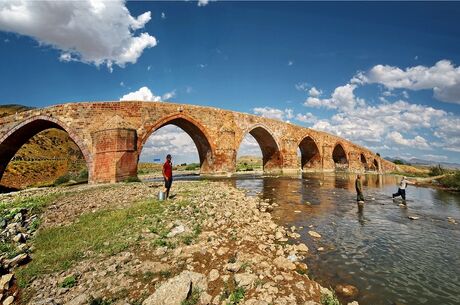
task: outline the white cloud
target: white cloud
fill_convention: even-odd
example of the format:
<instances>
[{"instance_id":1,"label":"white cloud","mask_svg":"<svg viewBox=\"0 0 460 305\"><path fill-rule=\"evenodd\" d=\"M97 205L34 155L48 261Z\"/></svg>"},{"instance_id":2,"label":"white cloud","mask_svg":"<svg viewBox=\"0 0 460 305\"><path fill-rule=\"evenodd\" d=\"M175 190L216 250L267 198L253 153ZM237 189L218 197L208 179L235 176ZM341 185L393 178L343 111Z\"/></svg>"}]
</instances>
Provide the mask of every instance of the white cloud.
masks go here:
<instances>
[{"instance_id":1,"label":"white cloud","mask_svg":"<svg viewBox=\"0 0 460 305\"><path fill-rule=\"evenodd\" d=\"M296 90L301 91L308 91L310 86L307 82L301 82L303 83L299 83L295 84L295 86Z\"/></svg>"},{"instance_id":2,"label":"white cloud","mask_svg":"<svg viewBox=\"0 0 460 305\"><path fill-rule=\"evenodd\" d=\"M432 89L434 93L435 98L445 102L460 103L460 67L456 67L448 60L440 60L434 66L428 67L421 65L407 68L404 70L398 67L386 65L377 65L372 68L366 73L361 72L353 79L358 83L374 83L381 84L390 89L404 89L415 90Z\"/></svg>"},{"instance_id":3,"label":"white cloud","mask_svg":"<svg viewBox=\"0 0 460 305\"><path fill-rule=\"evenodd\" d=\"M316 95L316 97L311 95L307 98L304 104L305 106L316 107L323 107L331 109L335 109L348 111L354 109L358 105L364 105L364 101L360 98L356 98L353 91L357 88L357 84L345 84L347 85L337 87L332 94L331 98L321 99L317 97L319 94ZM312 93L317 93L315 89Z\"/></svg>"},{"instance_id":4,"label":"white cloud","mask_svg":"<svg viewBox=\"0 0 460 305\"><path fill-rule=\"evenodd\" d=\"M310 112L309 112L305 114L299 114L301 113L296 114L295 119L298 121L306 123L310 123L312 124L317 122L318 120L319 119Z\"/></svg>"},{"instance_id":5,"label":"white cloud","mask_svg":"<svg viewBox=\"0 0 460 305\"><path fill-rule=\"evenodd\" d=\"M147 71L150 71L151 70L151 66L149 66L151 65L147 66Z\"/></svg>"},{"instance_id":6,"label":"white cloud","mask_svg":"<svg viewBox=\"0 0 460 305\"><path fill-rule=\"evenodd\" d=\"M161 19L166 19L166 15L165 12L162 12L161 15Z\"/></svg>"},{"instance_id":7,"label":"white cloud","mask_svg":"<svg viewBox=\"0 0 460 305\"><path fill-rule=\"evenodd\" d=\"M163 94L163 96L156 96L148 87L144 86L145 87L141 87L139 90L123 95L120 99L120 101L151 101L156 102L165 101L175 97L176 93L176 90Z\"/></svg>"},{"instance_id":8,"label":"white cloud","mask_svg":"<svg viewBox=\"0 0 460 305\"><path fill-rule=\"evenodd\" d=\"M294 62L290 60L289 62L288 60L288 66L292 66L294 63Z\"/></svg>"},{"instance_id":9,"label":"white cloud","mask_svg":"<svg viewBox=\"0 0 460 305\"><path fill-rule=\"evenodd\" d=\"M308 93L310 97L315 97L313 98L319 97L322 93L322 91L315 88L316 87L311 87L309 91L308 92Z\"/></svg>"},{"instance_id":10,"label":"white cloud","mask_svg":"<svg viewBox=\"0 0 460 305\"><path fill-rule=\"evenodd\" d=\"M189 135L180 128L174 125L168 125L161 128L156 131L149 137L142 150L140 157L141 161L147 161L152 162L154 158L160 158L163 162L166 154L171 154L173 157L173 162L176 164L186 162L184 163L199 162L198 152L195 144Z\"/></svg>"},{"instance_id":11,"label":"white cloud","mask_svg":"<svg viewBox=\"0 0 460 305\"><path fill-rule=\"evenodd\" d=\"M444 155L437 155L431 154L430 154L423 155L424 158L431 161L447 161L448 159L448 157Z\"/></svg>"},{"instance_id":12,"label":"white cloud","mask_svg":"<svg viewBox=\"0 0 460 305\"><path fill-rule=\"evenodd\" d=\"M246 156L254 156L261 157L262 153L259 145L255 138L250 134L247 134L243 139L241 143L237 153L237 157Z\"/></svg>"},{"instance_id":13,"label":"white cloud","mask_svg":"<svg viewBox=\"0 0 460 305\"><path fill-rule=\"evenodd\" d=\"M275 119L283 121L285 121L294 117L293 110L288 108L284 110L279 109L270 107L257 107L253 109L253 110L256 115L259 115L268 118Z\"/></svg>"},{"instance_id":14,"label":"white cloud","mask_svg":"<svg viewBox=\"0 0 460 305\"><path fill-rule=\"evenodd\" d=\"M209 0L198 0L198 4L196 5L201 6L205 6L209 4Z\"/></svg>"},{"instance_id":15,"label":"white cloud","mask_svg":"<svg viewBox=\"0 0 460 305\"><path fill-rule=\"evenodd\" d=\"M136 36L135 31L143 28L151 20L151 13L148 11L136 17L131 16L123 0L105 1L88 0L74 1L38 1L17 0L13 1L0 1L0 30L16 33L34 38L42 45L50 46L61 51L60 60L65 62L76 61L93 64L97 66L106 65L111 71L113 64L122 67L129 63L135 63L142 54L145 49L156 46L157 42L154 37L144 32Z\"/></svg>"},{"instance_id":16,"label":"white cloud","mask_svg":"<svg viewBox=\"0 0 460 305\"><path fill-rule=\"evenodd\" d=\"M396 131L392 131L394 132L389 133L387 137L392 141L397 144L403 145L404 146L415 147L423 149L429 149L430 147L427 142L425 138L422 137L417 135L412 139L407 139L402 136L401 133L400 133Z\"/></svg>"}]
</instances>

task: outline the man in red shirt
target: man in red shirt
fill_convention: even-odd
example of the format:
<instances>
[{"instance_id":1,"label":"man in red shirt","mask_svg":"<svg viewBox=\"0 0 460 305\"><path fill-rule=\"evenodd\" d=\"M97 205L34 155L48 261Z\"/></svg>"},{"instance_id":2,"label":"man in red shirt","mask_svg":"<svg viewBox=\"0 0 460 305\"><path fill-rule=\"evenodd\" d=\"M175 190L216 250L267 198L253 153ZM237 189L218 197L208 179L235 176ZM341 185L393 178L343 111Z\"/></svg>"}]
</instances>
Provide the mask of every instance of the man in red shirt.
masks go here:
<instances>
[{"instance_id":1,"label":"man in red shirt","mask_svg":"<svg viewBox=\"0 0 460 305\"><path fill-rule=\"evenodd\" d=\"M163 166L162 173L164 178L165 184L165 190L164 188L165 195L165 199L168 199L169 195L169 193L172 183L172 164L171 160L172 158L170 154L169 153L166 157L166 160Z\"/></svg>"}]
</instances>

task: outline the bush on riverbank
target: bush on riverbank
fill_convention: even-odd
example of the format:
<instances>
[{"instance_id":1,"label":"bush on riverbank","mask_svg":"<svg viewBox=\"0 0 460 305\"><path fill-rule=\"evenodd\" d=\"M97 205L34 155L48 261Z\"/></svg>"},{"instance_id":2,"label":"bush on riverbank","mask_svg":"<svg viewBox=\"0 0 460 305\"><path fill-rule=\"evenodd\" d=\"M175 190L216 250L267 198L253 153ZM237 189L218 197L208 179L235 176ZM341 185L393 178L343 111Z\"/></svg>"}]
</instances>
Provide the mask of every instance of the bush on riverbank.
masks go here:
<instances>
[{"instance_id":1,"label":"bush on riverbank","mask_svg":"<svg viewBox=\"0 0 460 305\"><path fill-rule=\"evenodd\" d=\"M455 190L460 191L460 171L458 170L453 173L445 176L440 179L439 178L439 182L442 186Z\"/></svg>"}]
</instances>

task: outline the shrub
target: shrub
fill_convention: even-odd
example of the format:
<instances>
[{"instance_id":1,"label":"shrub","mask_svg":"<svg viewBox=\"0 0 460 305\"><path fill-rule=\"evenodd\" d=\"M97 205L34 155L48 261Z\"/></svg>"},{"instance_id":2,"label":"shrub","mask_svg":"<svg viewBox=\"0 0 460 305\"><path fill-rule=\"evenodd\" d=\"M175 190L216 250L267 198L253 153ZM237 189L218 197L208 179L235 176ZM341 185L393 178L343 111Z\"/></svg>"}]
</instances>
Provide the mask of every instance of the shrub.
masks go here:
<instances>
[{"instance_id":1,"label":"shrub","mask_svg":"<svg viewBox=\"0 0 460 305\"><path fill-rule=\"evenodd\" d=\"M430 167L429 177L430 176L438 176L442 175L446 172L444 168L443 169L439 163L437 166Z\"/></svg>"},{"instance_id":2,"label":"shrub","mask_svg":"<svg viewBox=\"0 0 460 305\"><path fill-rule=\"evenodd\" d=\"M67 174L63 175L57 178L53 183L54 186L56 186L69 182L71 178L70 175L71 174Z\"/></svg>"},{"instance_id":3,"label":"shrub","mask_svg":"<svg viewBox=\"0 0 460 305\"><path fill-rule=\"evenodd\" d=\"M439 181L442 186L456 190L460 190L460 172L458 169L455 173L442 177Z\"/></svg>"},{"instance_id":4,"label":"shrub","mask_svg":"<svg viewBox=\"0 0 460 305\"><path fill-rule=\"evenodd\" d=\"M320 300L322 305L341 305L336 295L332 292L331 294L327 294L327 293L321 295L321 299Z\"/></svg>"},{"instance_id":5,"label":"shrub","mask_svg":"<svg viewBox=\"0 0 460 305\"><path fill-rule=\"evenodd\" d=\"M130 176L132 177L128 177L123 180L123 182L127 183L140 182L142 181L136 176Z\"/></svg>"},{"instance_id":6,"label":"shrub","mask_svg":"<svg viewBox=\"0 0 460 305\"><path fill-rule=\"evenodd\" d=\"M394 161L393 159L393 163L399 165L403 165L406 163L404 161L399 159L395 159Z\"/></svg>"},{"instance_id":7,"label":"shrub","mask_svg":"<svg viewBox=\"0 0 460 305\"><path fill-rule=\"evenodd\" d=\"M66 277L63 281L60 286L63 288L71 288L75 285L77 281L75 277L72 275L67 277Z\"/></svg>"},{"instance_id":8,"label":"shrub","mask_svg":"<svg viewBox=\"0 0 460 305\"><path fill-rule=\"evenodd\" d=\"M196 163L190 163L192 164L188 164L185 168L185 170L195 170L200 168L200 164Z\"/></svg>"}]
</instances>

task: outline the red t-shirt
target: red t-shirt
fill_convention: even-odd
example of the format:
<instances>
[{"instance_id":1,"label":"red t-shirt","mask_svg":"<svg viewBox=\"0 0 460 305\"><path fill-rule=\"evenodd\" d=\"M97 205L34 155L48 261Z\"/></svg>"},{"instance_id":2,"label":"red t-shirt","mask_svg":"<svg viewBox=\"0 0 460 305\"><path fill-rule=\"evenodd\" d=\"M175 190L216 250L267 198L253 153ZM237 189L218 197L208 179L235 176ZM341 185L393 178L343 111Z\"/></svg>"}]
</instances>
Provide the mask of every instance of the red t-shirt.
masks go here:
<instances>
[{"instance_id":1,"label":"red t-shirt","mask_svg":"<svg viewBox=\"0 0 460 305\"><path fill-rule=\"evenodd\" d=\"M172 166L171 162L166 161L163 166L164 174L168 179L172 177Z\"/></svg>"}]
</instances>

